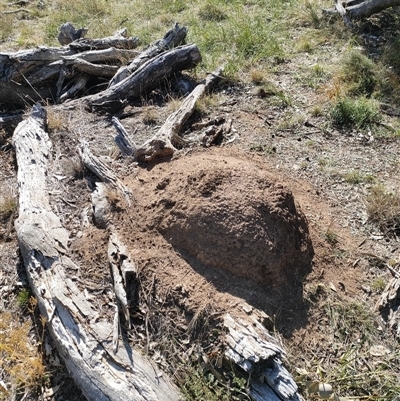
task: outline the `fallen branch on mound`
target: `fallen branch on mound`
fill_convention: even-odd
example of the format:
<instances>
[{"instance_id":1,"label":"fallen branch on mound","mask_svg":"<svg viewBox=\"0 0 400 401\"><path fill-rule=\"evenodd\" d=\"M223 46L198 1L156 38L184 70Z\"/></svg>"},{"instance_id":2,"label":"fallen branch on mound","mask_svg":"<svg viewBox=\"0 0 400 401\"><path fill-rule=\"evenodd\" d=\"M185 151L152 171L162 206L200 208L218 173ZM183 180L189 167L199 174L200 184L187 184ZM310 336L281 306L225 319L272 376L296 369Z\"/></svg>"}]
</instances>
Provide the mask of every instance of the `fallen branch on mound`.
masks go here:
<instances>
[{"instance_id":1,"label":"fallen branch on mound","mask_svg":"<svg viewBox=\"0 0 400 401\"><path fill-rule=\"evenodd\" d=\"M78 267L70 257L68 248L69 234L62 224L59 217L53 212L48 195L49 165L51 161L51 143L47 134L44 130L46 117L45 110L39 106L34 108L31 117L19 124L14 133L13 140L18 164L19 204L19 216L15 223L20 248L32 290L37 298L41 314L46 318L49 331L70 373L89 401L125 401L131 399L139 401L174 401L180 399L178 391L168 378L155 372L154 367L138 352L131 348L127 342L117 350L113 341L114 323L108 322L106 316L101 316L79 289L71 277L71 271L78 271Z\"/></svg>"},{"instance_id":2,"label":"fallen branch on mound","mask_svg":"<svg viewBox=\"0 0 400 401\"><path fill-rule=\"evenodd\" d=\"M203 95L207 91L221 78L223 67L219 68L207 76L205 80L196 87L184 100L180 108L169 116L163 125L156 134L141 146L137 147L133 142L129 141L129 136L116 117L112 120L121 138L123 143L122 150L124 152L131 152L134 159L148 162L152 160L156 157L167 157L172 155L176 149L174 145L181 146L185 144L185 140L178 135L186 121L194 113L197 102ZM123 142L128 137L128 144ZM120 145L121 141L116 141Z\"/></svg>"}]
</instances>

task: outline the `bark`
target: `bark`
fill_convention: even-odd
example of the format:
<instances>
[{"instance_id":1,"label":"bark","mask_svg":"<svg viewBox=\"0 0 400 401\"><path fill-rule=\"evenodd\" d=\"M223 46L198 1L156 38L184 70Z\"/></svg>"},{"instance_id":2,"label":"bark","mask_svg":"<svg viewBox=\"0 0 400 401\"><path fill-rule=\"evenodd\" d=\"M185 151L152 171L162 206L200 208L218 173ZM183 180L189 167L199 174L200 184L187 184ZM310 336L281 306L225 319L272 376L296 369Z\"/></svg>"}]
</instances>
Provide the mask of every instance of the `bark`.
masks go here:
<instances>
[{"instance_id":1,"label":"bark","mask_svg":"<svg viewBox=\"0 0 400 401\"><path fill-rule=\"evenodd\" d=\"M97 95L91 95L84 100L85 104L94 109L116 110L128 101L142 96L156 87L164 79L168 78L171 74L195 67L202 60L198 48L194 45L173 49L177 45L183 42L186 35L187 29L176 24L163 38L155 42L141 54L133 49L138 45L138 37L127 38L125 29L118 32L113 36L101 39L81 39L84 29L76 30L71 23L63 24L61 34L61 43L69 43L68 47L56 48L42 48L12 53L0 53L0 103L9 106L25 106L38 101L49 103L62 102L75 96L82 90L104 87L108 83L111 88ZM91 76L98 80L91 80L92 88L85 88ZM73 79L75 87L71 89ZM99 80L104 85L97 85ZM126 67L119 68L129 62ZM87 79L81 76L87 74Z\"/></svg>"},{"instance_id":2,"label":"bark","mask_svg":"<svg viewBox=\"0 0 400 401\"><path fill-rule=\"evenodd\" d=\"M89 148L87 142L82 141L80 145L78 150L84 166L94 173L101 181L108 184L113 188L121 193L129 203L130 190L124 186L124 185L108 167L96 157L92 153Z\"/></svg>"},{"instance_id":3,"label":"bark","mask_svg":"<svg viewBox=\"0 0 400 401\"><path fill-rule=\"evenodd\" d=\"M112 122L118 134L114 139L121 152L125 156L134 156L137 147L133 140L131 139L129 134L122 125L117 117L113 116L112 118Z\"/></svg>"},{"instance_id":4,"label":"bark","mask_svg":"<svg viewBox=\"0 0 400 401\"><path fill-rule=\"evenodd\" d=\"M168 379L156 372L150 362L126 343L117 351L113 345L114 324L100 318L91 304L77 287L71 276L71 272L77 271L78 267L69 256L68 247L69 233L62 225L60 219L52 210L48 196L48 165L51 161L51 143L47 134L44 130L46 117L43 107L35 107L30 118L20 123L14 132L13 141L16 152L18 166L19 202L19 216L15 224L21 252L32 289L38 300L40 311L46 319L49 331L70 373L89 401L124 401L133 399L138 401L179 400L178 391Z\"/></svg>"},{"instance_id":5,"label":"bark","mask_svg":"<svg viewBox=\"0 0 400 401\"><path fill-rule=\"evenodd\" d=\"M400 5L400 0L340 0L336 2L336 9L338 13L342 15L343 18L358 19L365 18L388 8Z\"/></svg>"},{"instance_id":6,"label":"bark","mask_svg":"<svg viewBox=\"0 0 400 401\"><path fill-rule=\"evenodd\" d=\"M61 90L57 86L57 82L61 82L59 78L62 76L62 85L65 80L72 79L76 72L83 71L93 76L104 76L108 78L114 75L116 71L122 63L137 56L138 52L133 50L111 48L100 50L85 51L78 53L74 50L63 48L38 48L32 50L9 53L0 53L0 103L22 107L33 103L37 101L52 102L59 97Z\"/></svg>"},{"instance_id":7,"label":"bark","mask_svg":"<svg viewBox=\"0 0 400 401\"><path fill-rule=\"evenodd\" d=\"M228 313L224 318L224 325L227 331L225 357L239 366L245 371L249 373L250 396L256 401L298 401L303 400L299 394L297 386L290 374L282 364L282 359L285 355L283 349L277 344L277 340L271 336L261 323L256 319L250 316L248 321L242 319L236 320Z\"/></svg>"},{"instance_id":8,"label":"bark","mask_svg":"<svg viewBox=\"0 0 400 401\"><path fill-rule=\"evenodd\" d=\"M145 161L148 162L152 160L156 157L167 157L172 155L176 149L173 145L184 145L185 141L179 136L179 133L185 123L194 112L197 102L206 91L220 79L223 67L219 67L217 70L207 76L205 80L194 89L184 100L180 108L169 116L166 121L156 134L142 145L141 147L135 149L133 156L135 160Z\"/></svg>"},{"instance_id":9,"label":"bark","mask_svg":"<svg viewBox=\"0 0 400 401\"><path fill-rule=\"evenodd\" d=\"M93 110L114 112L125 106L127 102L141 97L155 88L164 80L173 74L178 72L196 67L201 62L201 56L198 48L195 44L191 44L178 47L172 50L167 51L148 61L142 65L132 74L120 82L97 94L88 96L69 103L74 106L79 104L83 104Z\"/></svg>"},{"instance_id":10,"label":"bark","mask_svg":"<svg viewBox=\"0 0 400 401\"><path fill-rule=\"evenodd\" d=\"M110 48L125 49L133 49L137 47L139 43L139 38L135 37L131 37L127 38L127 31L125 28L115 33L113 36L97 39L85 39L81 38L76 40L69 44L69 47L77 51L94 50L98 50Z\"/></svg>"},{"instance_id":11,"label":"bark","mask_svg":"<svg viewBox=\"0 0 400 401\"><path fill-rule=\"evenodd\" d=\"M114 85L120 82L126 78L139 68L142 65L150 59L163 52L167 50L182 44L185 38L188 30L184 27L180 27L179 24L175 24L175 26L171 30L167 32L163 39L158 40L152 44L144 51L133 60L129 65L121 67L116 74L109 83L109 87Z\"/></svg>"}]
</instances>

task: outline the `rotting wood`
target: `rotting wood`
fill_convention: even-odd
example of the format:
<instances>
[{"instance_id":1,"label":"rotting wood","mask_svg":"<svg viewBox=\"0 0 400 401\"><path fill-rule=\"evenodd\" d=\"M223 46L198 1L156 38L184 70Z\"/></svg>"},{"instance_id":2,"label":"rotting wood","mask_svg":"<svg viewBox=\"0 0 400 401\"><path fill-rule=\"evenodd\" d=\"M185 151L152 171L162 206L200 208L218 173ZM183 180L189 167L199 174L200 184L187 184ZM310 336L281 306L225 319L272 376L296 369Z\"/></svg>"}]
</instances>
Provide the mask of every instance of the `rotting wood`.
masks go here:
<instances>
[{"instance_id":1,"label":"rotting wood","mask_svg":"<svg viewBox=\"0 0 400 401\"><path fill-rule=\"evenodd\" d=\"M58 36L58 40L61 45L66 45L74 41L83 37L87 33L88 29L86 28L82 28L76 29L72 23L68 22L63 24L60 27L60 31Z\"/></svg>"},{"instance_id":2,"label":"rotting wood","mask_svg":"<svg viewBox=\"0 0 400 401\"><path fill-rule=\"evenodd\" d=\"M129 311L129 306L127 298L125 281L124 280L124 275L122 272L126 269L124 269L125 260L130 259L127 252L123 250L124 247L119 237L113 229L109 239L108 253L109 263L110 263L113 276L114 288L115 294L120 306L126 322L127 327L130 329L131 327Z\"/></svg>"},{"instance_id":3,"label":"rotting wood","mask_svg":"<svg viewBox=\"0 0 400 401\"><path fill-rule=\"evenodd\" d=\"M117 117L113 115L112 122L117 132L117 136L114 139L121 152L125 156L133 156L135 152L137 147L133 140L130 137L129 133L125 129Z\"/></svg>"},{"instance_id":4,"label":"rotting wood","mask_svg":"<svg viewBox=\"0 0 400 401\"><path fill-rule=\"evenodd\" d=\"M82 104L93 110L115 112L125 106L127 102L139 98L158 86L160 82L166 79L175 73L196 67L201 60L201 56L198 47L193 43L188 45L180 46L165 52L151 59L139 67L136 71L120 82L99 93L80 98L78 102L73 101L69 104L74 105Z\"/></svg>"},{"instance_id":5,"label":"rotting wood","mask_svg":"<svg viewBox=\"0 0 400 401\"><path fill-rule=\"evenodd\" d=\"M113 325L104 318L99 318L97 312L65 272L70 268L79 269L68 256L69 233L62 225L60 219L52 210L48 196L49 164L51 160L51 143L44 129L46 118L44 109L35 105L31 117L19 124L14 133L13 140L18 164L19 204L19 216L15 223L16 230L21 252L33 292L37 298L40 311L46 319L49 331L70 373L89 401L124 401L132 399L139 401L170 401L180 399L178 391L165 375L160 375L146 359L126 343L116 351L112 341Z\"/></svg>"},{"instance_id":6,"label":"rotting wood","mask_svg":"<svg viewBox=\"0 0 400 401\"><path fill-rule=\"evenodd\" d=\"M0 128L7 130L12 129L12 130L16 128L16 127L23 118L23 112L22 110L20 111L16 111L12 113L2 114L0 116Z\"/></svg>"},{"instance_id":7,"label":"rotting wood","mask_svg":"<svg viewBox=\"0 0 400 401\"><path fill-rule=\"evenodd\" d=\"M69 43L69 47L77 51L92 50L98 50L110 48L123 49L133 49L137 47L139 43L139 37L127 37L127 31L125 27L109 37L94 39L82 38L72 41L74 42Z\"/></svg>"},{"instance_id":8,"label":"rotting wood","mask_svg":"<svg viewBox=\"0 0 400 401\"><path fill-rule=\"evenodd\" d=\"M180 107L180 108L169 116L163 125L155 135L135 150L134 159L147 162L152 160L156 157L167 157L172 155L176 149L174 145L184 145L185 141L179 135L179 133L185 123L195 110L196 103L205 92L220 79L223 70L223 66L221 66L212 73L208 75L204 81L200 84L185 98Z\"/></svg>"},{"instance_id":9,"label":"rotting wood","mask_svg":"<svg viewBox=\"0 0 400 401\"><path fill-rule=\"evenodd\" d=\"M71 86L70 80L75 80L81 90L84 79L79 78L82 73L102 80L107 86L107 79L112 87L100 93L88 95L79 102L93 109L115 111L122 107L127 101L139 98L155 88L163 80L180 71L193 68L202 60L197 45L176 46L184 41L187 29L176 24L163 38L155 42L142 53L134 50L138 43L138 37L126 38L126 30L121 30L111 37L100 39L78 39L61 48L51 48L43 47L26 51L7 53L0 53L0 102L9 105L25 106L38 101L53 103L59 101L61 93L66 93ZM84 30L76 30L72 25L65 24L68 28L64 36L72 36L67 41L81 35ZM96 81L92 79L92 92L98 92L102 86L96 86ZM73 91L61 98L61 102L72 97ZM133 60L126 68L118 68ZM68 107L74 107L73 103Z\"/></svg>"},{"instance_id":10,"label":"rotting wood","mask_svg":"<svg viewBox=\"0 0 400 401\"><path fill-rule=\"evenodd\" d=\"M125 198L129 202L129 197L131 193L129 189L125 186L111 170L90 151L88 143L85 141L81 141L78 151L84 166L94 173L101 181L108 184L119 191Z\"/></svg>"},{"instance_id":11,"label":"rotting wood","mask_svg":"<svg viewBox=\"0 0 400 401\"><path fill-rule=\"evenodd\" d=\"M186 36L187 32L187 28L179 26L180 25L176 23L172 29L167 32L163 38L158 40L154 42L145 50L136 57L129 65L121 67L110 81L108 87L110 87L120 82L126 78L139 68L142 65L149 60L162 52L182 44Z\"/></svg>"},{"instance_id":12,"label":"rotting wood","mask_svg":"<svg viewBox=\"0 0 400 401\"><path fill-rule=\"evenodd\" d=\"M82 90L84 89L89 79L89 75L83 74L76 78L71 87L64 91L59 97L59 102L61 103L71 98L72 98Z\"/></svg>"},{"instance_id":13,"label":"rotting wood","mask_svg":"<svg viewBox=\"0 0 400 401\"><path fill-rule=\"evenodd\" d=\"M113 76L118 69L118 66L111 65L105 64L96 64L88 62L82 59L76 59L73 65L76 69L89 74L100 77L105 77L109 78Z\"/></svg>"},{"instance_id":14,"label":"rotting wood","mask_svg":"<svg viewBox=\"0 0 400 401\"><path fill-rule=\"evenodd\" d=\"M54 101L57 93L56 81L60 81L60 74L64 74L64 78L72 78L76 72L80 73L81 69L85 68L86 72L98 76L111 76L115 73L115 69L96 66L90 70L87 63L98 64L113 63L117 69L125 60L133 59L139 52L132 50L111 48L100 50L85 51L80 53L67 48L47 48L43 47L31 50L8 53L0 53L0 102L9 105L25 106L36 101Z\"/></svg>"},{"instance_id":15,"label":"rotting wood","mask_svg":"<svg viewBox=\"0 0 400 401\"><path fill-rule=\"evenodd\" d=\"M400 0L337 0L334 9L322 10L327 14L333 14L336 12L340 14L343 17L346 24L351 25L350 19L360 19L365 18L391 7L400 6Z\"/></svg>"},{"instance_id":16,"label":"rotting wood","mask_svg":"<svg viewBox=\"0 0 400 401\"><path fill-rule=\"evenodd\" d=\"M117 311L114 320L113 347L116 353L119 345L119 334L120 322L119 318L120 312L124 317L126 326L130 329L131 325L130 318L129 303L127 295L128 281L132 279L136 281L137 270L126 247L123 243L112 222L111 204L108 198L109 190L105 184L101 182L96 184L96 188L92 193L92 199L94 222L99 228L106 229L110 232L108 248L108 259L112 276L115 295L117 303Z\"/></svg>"},{"instance_id":17,"label":"rotting wood","mask_svg":"<svg viewBox=\"0 0 400 401\"><path fill-rule=\"evenodd\" d=\"M26 77L26 80L29 84L34 86L40 84L49 86L56 77L61 73L62 69L69 69L68 75L71 77L75 74L73 72L76 67L78 71L85 67L86 72L98 77L99 69L101 69L100 76L109 76L113 71L111 67L118 67L125 60L135 56L139 52L132 50L120 49L108 48L110 49L87 51L80 53L62 56L60 60L55 61L37 68ZM105 62L118 64L116 66L108 65L108 67L103 68ZM89 65L93 66L89 70ZM94 63L103 63L100 65Z\"/></svg>"},{"instance_id":18,"label":"rotting wood","mask_svg":"<svg viewBox=\"0 0 400 401\"><path fill-rule=\"evenodd\" d=\"M245 371L249 373L250 396L256 401L298 401L303 400L299 394L297 386L292 377L282 363L282 359L285 353L281 347L277 344L277 340L271 336L261 323L255 318L249 317L249 321L241 319L234 319L230 314L226 314L224 318L224 325L227 331L225 339L226 346L225 353L225 357L239 366Z\"/></svg>"}]
</instances>

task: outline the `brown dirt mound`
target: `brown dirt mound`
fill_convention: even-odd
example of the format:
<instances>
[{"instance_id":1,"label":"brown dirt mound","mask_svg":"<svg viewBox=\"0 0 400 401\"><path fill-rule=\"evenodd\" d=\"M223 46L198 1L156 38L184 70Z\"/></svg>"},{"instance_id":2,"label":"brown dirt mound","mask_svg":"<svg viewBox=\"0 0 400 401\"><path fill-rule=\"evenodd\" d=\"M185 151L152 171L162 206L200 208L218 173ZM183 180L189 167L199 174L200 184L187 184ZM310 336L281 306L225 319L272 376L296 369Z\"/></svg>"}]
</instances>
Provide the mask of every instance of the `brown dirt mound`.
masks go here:
<instances>
[{"instance_id":1,"label":"brown dirt mound","mask_svg":"<svg viewBox=\"0 0 400 401\"><path fill-rule=\"evenodd\" d=\"M173 161L168 170L164 170L165 165L155 165L150 175L156 179L148 180L142 177L139 181L141 197L140 202L148 212L147 225L158 230L177 251L186 253L204 265L227 270L237 276L249 278L261 284L272 286L292 285L299 282L310 270L313 253L313 249L305 217L295 201L291 192L270 174L253 163L228 156L208 154L190 156L190 163L186 157Z\"/></svg>"}]
</instances>

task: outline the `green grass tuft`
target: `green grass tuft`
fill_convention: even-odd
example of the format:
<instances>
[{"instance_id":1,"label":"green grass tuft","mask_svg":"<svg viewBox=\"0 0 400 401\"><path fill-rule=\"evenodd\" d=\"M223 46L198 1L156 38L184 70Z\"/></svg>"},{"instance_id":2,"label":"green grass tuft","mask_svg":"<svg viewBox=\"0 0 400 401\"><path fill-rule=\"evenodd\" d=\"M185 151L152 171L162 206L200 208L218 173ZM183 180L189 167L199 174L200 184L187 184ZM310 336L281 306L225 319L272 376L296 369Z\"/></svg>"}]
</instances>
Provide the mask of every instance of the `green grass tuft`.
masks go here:
<instances>
[{"instance_id":1,"label":"green grass tuft","mask_svg":"<svg viewBox=\"0 0 400 401\"><path fill-rule=\"evenodd\" d=\"M340 127L353 127L361 129L371 126L380 122L382 118L379 108L379 104L377 101L368 99L362 97L355 99L344 97L336 101L331 110L331 117L334 124Z\"/></svg>"},{"instance_id":2,"label":"green grass tuft","mask_svg":"<svg viewBox=\"0 0 400 401\"><path fill-rule=\"evenodd\" d=\"M354 95L360 96L361 95L370 96L373 92L377 83L376 72L376 67L373 61L359 52L353 51L345 58L343 66L344 81L349 83L348 93Z\"/></svg>"}]
</instances>

